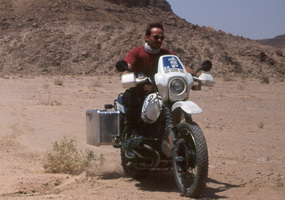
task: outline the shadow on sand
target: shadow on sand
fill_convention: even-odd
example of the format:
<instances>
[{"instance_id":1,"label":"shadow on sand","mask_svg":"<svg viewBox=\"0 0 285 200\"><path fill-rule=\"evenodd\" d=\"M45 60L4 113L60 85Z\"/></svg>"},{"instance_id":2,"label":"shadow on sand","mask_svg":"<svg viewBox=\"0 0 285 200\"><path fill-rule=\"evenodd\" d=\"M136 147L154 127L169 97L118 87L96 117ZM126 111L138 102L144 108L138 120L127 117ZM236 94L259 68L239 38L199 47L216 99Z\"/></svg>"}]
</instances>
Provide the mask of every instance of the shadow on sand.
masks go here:
<instances>
[{"instance_id":1,"label":"shadow on sand","mask_svg":"<svg viewBox=\"0 0 285 200\"><path fill-rule=\"evenodd\" d=\"M201 198L210 199L216 199L229 198L228 196L224 196L218 195L220 193L224 191L228 190L232 188L242 187L243 185L244 184L236 185L223 182L220 182L216 180L209 178L208 177L207 183L212 183L216 185L216 187L215 188L207 187L206 186L205 190L201 196Z\"/></svg>"},{"instance_id":2,"label":"shadow on sand","mask_svg":"<svg viewBox=\"0 0 285 200\"><path fill-rule=\"evenodd\" d=\"M179 193L179 191L176 185L173 174L171 171L148 171L142 179L138 180L135 181L136 187L141 190L148 191L171 192L175 192ZM244 184L238 185L231 184L224 182L220 182L217 180L213 180L215 179L208 178L207 182L207 186L200 197L198 198L203 199L218 199L229 198L229 197L220 195L218 194L229 189L234 188L240 187ZM124 177L124 174L116 172L111 172L107 173L104 173L99 175L101 179L118 179ZM215 187L209 187L209 183L213 183L210 185L215 185ZM97 176L94 174L89 174L89 176ZM127 181L133 181L133 179L127 179Z\"/></svg>"},{"instance_id":3,"label":"shadow on sand","mask_svg":"<svg viewBox=\"0 0 285 200\"><path fill-rule=\"evenodd\" d=\"M150 191L171 192L176 192L180 193L176 185L173 174L171 172L154 171L156 172L151 172L146 175L143 179L138 181L138 183L136 183L136 187L137 187L141 190ZM229 198L229 197L220 195L218 194L224 191L228 190L232 188L240 187L243 185L236 185L218 181L210 178L208 178L207 182L207 186L204 191L200 197L200 199L216 199ZM215 188L209 187L209 183L215 184Z\"/></svg>"}]
</instances>

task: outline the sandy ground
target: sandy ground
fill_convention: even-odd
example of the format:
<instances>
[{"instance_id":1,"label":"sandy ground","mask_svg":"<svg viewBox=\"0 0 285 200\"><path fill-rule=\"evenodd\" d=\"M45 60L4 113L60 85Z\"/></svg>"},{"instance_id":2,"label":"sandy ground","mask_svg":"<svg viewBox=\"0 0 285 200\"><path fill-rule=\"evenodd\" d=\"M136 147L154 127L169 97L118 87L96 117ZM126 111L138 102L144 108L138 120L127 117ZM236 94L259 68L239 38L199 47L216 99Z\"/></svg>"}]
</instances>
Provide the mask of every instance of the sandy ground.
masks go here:
<instances>
[{"instance_id":1,"label":"sandy ground","mask_svg":"<svg viewBox=\"0 0 285 200\"><path fill-rule=\"evenodd\" d=\"M160 173L152 174L141 182L125 177L122 171L118 150L108 146L95 147L85 144L85 110L95 108L103 108L104 103L112 103L117 94L122 91L119 77L80 77L50 77L46 76L28 77L7 76L0 79L0 199L98 199L102 200L154 199L160 200L171 199L189 199L180 196L170 174ZM217 78L214 88L205 88L201 91L191 92L191 99L204 109L204 113L194 116L194 120L202 127L207 140L210 160L209 169L209 178L202 199L285 199L285 137L284 133L285 125L285 82L262 84L258 80L236 78L228 82ZM43 155L51 148L52 142L60 140L63 136L75 138L82 148L88 148L96 153L103 153L106 160L103 167L91 173L83 173L77 177L65 174L48 174L44 172L41 162ZM62 80L63 86L54 84L57 80Z\"/></svg>"}]
</instances>

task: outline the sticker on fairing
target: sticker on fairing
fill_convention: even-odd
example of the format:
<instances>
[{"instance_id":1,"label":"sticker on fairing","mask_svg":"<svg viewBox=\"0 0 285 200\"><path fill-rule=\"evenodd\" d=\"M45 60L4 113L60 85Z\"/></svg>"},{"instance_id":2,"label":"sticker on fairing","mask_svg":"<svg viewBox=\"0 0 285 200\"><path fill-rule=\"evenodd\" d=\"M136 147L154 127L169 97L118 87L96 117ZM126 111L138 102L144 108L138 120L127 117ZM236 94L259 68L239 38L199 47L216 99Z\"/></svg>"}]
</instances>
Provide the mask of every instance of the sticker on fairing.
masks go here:
<instances>
[{"instance_id":1,"label":"sticker on fairing","mask_svg":"<svg viewBox=\"0 0 285 200\"><path fill-rule=\"evenodd\" d=\"M163 66L164 70L166 73L169 72L184 72L182 65L176 57L170 56L168 56L163 58Z\"/></svg>"}]
</instances>

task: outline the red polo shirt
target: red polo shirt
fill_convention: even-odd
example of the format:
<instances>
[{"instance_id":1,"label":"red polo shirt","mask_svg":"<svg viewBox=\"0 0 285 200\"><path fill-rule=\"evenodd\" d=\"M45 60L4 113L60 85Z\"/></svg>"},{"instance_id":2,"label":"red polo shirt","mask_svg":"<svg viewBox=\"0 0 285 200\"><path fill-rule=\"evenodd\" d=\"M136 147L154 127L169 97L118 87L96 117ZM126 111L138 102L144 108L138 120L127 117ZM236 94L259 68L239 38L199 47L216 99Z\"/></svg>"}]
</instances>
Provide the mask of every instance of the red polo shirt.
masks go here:
<instances>
[{"instance_id":1,"label":"red polo shirt","mask_svg":"<svg viewBox=\"0 0 285 200\"><path fill-rule=\"evenodd\" d=\"M157 69L158 61L160 56L169 54L173 54L172 52L166 49L161 49L161 51L159 53L155 54L151 54L145 51L144 46L140 46L129 51L129 52L125 58L124 59L125 61L133 66L133 71L136 73L142 72L143 73L147 76L151 76L157 73Z\"/></svg>"}]
</instances>

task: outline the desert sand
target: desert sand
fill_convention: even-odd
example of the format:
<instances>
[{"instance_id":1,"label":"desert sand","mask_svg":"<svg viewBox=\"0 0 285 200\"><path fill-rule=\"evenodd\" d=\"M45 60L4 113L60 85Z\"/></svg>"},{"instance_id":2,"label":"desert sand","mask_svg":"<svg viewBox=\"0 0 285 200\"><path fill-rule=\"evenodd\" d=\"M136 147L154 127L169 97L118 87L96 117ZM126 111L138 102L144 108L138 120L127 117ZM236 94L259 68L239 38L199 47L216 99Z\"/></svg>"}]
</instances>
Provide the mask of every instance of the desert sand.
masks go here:
<instances>
[{"instance_id":1,"label":"desert sand","mask_svg":"<svg viewBox=\"0 0 285 200\"><path fill-rule=\"evenodd\" d=\"M140 182L124 176L120 163L119 151L111 146L94 147L86 144L85 127L85 113L87 109L102 109L105 103L112 103L119 93L125 91L120 85L120 76L1 76L0 82L0 199L86 199L115 200L154 199L158 200L173 199L189 199L180 195L170 173L153 173ZM206 137L209 153L209 177L206 188L200 199L249 199L253 200L270 199L280 200L285 198L285 137L284 133L285 125L285 82L280 82L265 84L258 79L242 78L237 77L229 79L216 78L216 83L213 88L204 88L200 91L192 91L189 98L202 107L205 112L192 117L200 125ZM42 164L43 157L54 141L59 141L63 136L76 139L80 147L90 149L96 154L103 153L105 160L103 167L74 176L66 174L53 174L45 173ZM55 84L55 80L62 80L62 85Z\"/></svg>"}]
</instances>

